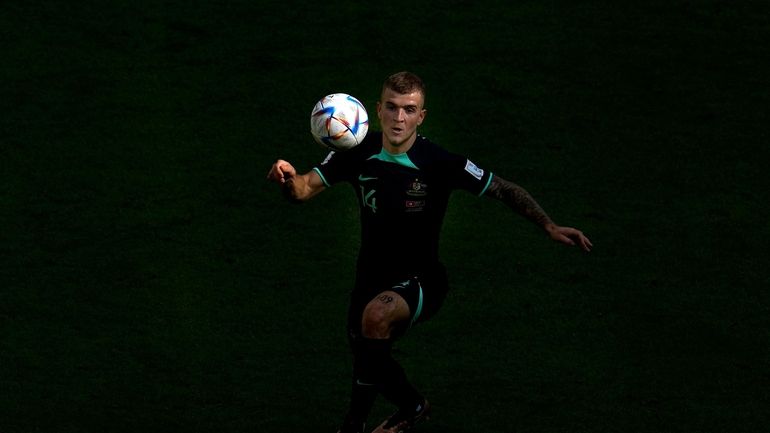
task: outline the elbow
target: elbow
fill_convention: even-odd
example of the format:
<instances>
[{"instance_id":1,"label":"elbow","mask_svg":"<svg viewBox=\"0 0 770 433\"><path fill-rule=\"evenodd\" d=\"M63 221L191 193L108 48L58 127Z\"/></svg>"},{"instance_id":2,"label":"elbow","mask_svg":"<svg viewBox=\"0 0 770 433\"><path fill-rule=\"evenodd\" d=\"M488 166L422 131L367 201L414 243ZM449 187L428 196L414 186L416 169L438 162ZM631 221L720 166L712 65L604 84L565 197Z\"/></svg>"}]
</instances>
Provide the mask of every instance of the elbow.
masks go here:
<instances>
[{"instance_id":1,"label":"elbow","mask_svg":"<svg viewBox=\"0 0 770 433\"><path fill-rule=\"evenodd\" d=\"M307 201L307 197L302 196L298 195L295 191L293 191L290 189L284 189L284 196L288 202L292 203L293 204L299 204L303 203Z\"/></svg>"},{"instance_id":2,"label":"elbow","mask_svg":"<svg viewBox=\"0 0 770 433\"><path fill-rule=\"evenodd\" d=\"M283 185L282 192L285 199L289 202L293 204L298 204L302 203L307 200L306 196L299 193L301 192L296 189L293 184L288 182Z\"/></svg>"}]
</instances>

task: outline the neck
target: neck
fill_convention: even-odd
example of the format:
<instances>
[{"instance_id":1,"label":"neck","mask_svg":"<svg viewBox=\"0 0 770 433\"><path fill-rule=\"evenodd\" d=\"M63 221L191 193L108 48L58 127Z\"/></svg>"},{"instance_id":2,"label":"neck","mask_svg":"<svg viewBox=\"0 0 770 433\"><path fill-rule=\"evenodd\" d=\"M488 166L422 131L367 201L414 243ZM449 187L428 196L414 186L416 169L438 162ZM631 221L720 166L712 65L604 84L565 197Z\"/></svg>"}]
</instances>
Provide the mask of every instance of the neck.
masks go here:
<instances>
[{"instance_id":1,"label":"neck","mask_svg":"<svg viewBox=\"0 0 770 433\"><path fill-rule=\"evenodd\" d=\"M382 145L385 150L391 154L395 155L405 153L413 146L415 142L417 137L416 132L412 137L400 144L396 145L389 142L383 133L382 140Z\"/></svg>"}]
</instances>

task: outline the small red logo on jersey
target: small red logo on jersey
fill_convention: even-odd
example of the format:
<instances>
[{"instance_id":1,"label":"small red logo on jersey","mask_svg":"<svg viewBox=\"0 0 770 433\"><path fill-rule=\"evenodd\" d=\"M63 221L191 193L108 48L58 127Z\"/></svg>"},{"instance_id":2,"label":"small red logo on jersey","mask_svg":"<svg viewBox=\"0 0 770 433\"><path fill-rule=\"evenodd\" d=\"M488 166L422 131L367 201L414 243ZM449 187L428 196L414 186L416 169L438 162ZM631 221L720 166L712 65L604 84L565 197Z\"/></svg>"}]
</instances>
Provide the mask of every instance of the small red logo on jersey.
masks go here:
<instances>
[{"instance_id":1,"label":"small red logo on jersey","mask_svg":"<svg viewBox=\"0 0 770 433\"><path fill-rule=\"evenodd\" d=\"M426 201L424 200L407 200L405 201L406 211L409 212L416 212L424 210L425 204L426 206Z\"/></svg>"}]
</instances>

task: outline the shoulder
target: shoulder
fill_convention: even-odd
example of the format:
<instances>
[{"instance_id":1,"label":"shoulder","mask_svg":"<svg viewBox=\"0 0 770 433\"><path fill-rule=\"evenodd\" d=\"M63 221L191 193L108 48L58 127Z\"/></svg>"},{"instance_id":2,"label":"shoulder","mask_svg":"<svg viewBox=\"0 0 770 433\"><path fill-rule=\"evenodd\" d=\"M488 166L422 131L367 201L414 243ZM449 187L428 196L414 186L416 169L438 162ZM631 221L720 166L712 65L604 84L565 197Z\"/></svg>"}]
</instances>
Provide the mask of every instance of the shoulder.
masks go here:
<instances>
[{"instance_id":1,"label":"shoulder","mask_svg":"<svg viewBox=\"0 0 770 433\"><path fill-rule=\"evenodd\" d=\"M413 146L409 151L409 157L421 162L423 166L440 166L452 159L453 154L426 137L422 136L418 136Z\"/></svg>"},{"instance_id":2,"label":"shoulder","mask_svg":"<svg viewBox=\"0 0 770 433\"><path fill-rule=\"evenodd\" d=\"M440 146L426 137L419 135L411 149L409 150L410 156L414 155L416 157L423 160L433 161L434 160L439 160L445 157L448 153L445 149Z\"/></svg>"},{"instance_id":3,"label":"shoulder","mask_svg":"<svg viewBox=\"0 0 770 433\"><path fill-rule=\"evenodd\" d=\"M364 154L378 153L382 145L382 131L370 131L366 135L361 143L357 146L350 150L357 151Z\"/></svg>"},{"instance_id":4,"label":"shoulder","mask_svg":"<svg viewBox=\"0 0 770 433\"><path fill-rule=\"evenodd\" d=\"M415 142L414 147L421 150L426 151L430 151L434 152L439 151L443 151L443 148L433 141L426 137L421 135L418 135Z\"/></svg>"},{"instance_id":5,"label":"shoulder","mask_svg":"<svg viewBox=\"0 0 770 433\"><path fill-rule=\"evenodd\" d=\"M488 182L491 178L491 174L473 163L467 156L452 152L447 150L424 137L420 137L414 147L415 152L414 159L418 161L419 166L427 168L445 178L458 185L458 187L476 191L476 182Z\"/></svg>"},{"instance_id":6,"label":"shoulder","mask_svg":"<svg viewBox=\"0 0 770 433\"><path fill-rule=\"evenodd\" d=\"M372 131L370 130L360 144L352 149L343 153L348 154L354 157L365 158L370 156L379 152L382 145L382 131Z\"/></svg>"},{"instance_id":7,"label":"shoulder","mask_svg":"<svg viewBox=\"0 0 770 433\"><path fill-rule=\"evenodd\" d=\"M360 144L348 150L342 151L331 150L321 165L326 165L331 162L342 163L350 163L366 159L372 155L378 153L381 146L381 132L377 131L370 131Z\"/></svg>"}]
</instances>

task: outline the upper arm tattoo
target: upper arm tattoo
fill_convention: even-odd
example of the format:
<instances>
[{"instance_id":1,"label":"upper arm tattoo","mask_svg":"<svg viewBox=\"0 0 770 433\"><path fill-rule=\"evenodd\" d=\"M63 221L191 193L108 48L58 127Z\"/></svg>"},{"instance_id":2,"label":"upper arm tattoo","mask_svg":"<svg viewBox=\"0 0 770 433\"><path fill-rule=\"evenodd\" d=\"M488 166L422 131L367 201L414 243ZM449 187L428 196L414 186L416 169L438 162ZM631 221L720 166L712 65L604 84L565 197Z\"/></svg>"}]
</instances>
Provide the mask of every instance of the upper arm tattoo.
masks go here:
<instances>
[{"instance_id":1,"label":"upper arm tattoo","mask_svg":"<svg viewBox=\"0 0 770 433\"><path fill-rule=\"evenodd\" d=\"M497 176L494 176L485 194L501 201L514 210L536 224L542 227L548 224L552 224L551 219L534 199L525 189L514 183L501 178Z\"/></svg>"}]
</instances>

